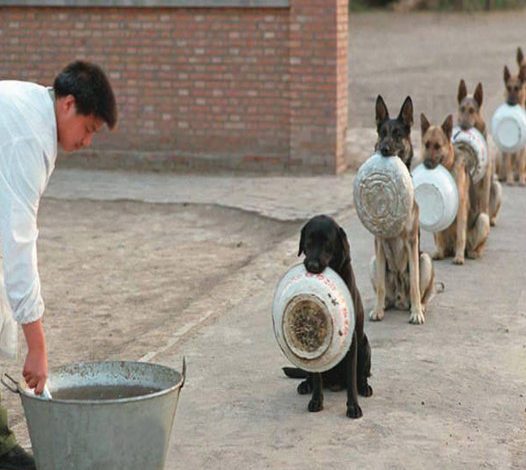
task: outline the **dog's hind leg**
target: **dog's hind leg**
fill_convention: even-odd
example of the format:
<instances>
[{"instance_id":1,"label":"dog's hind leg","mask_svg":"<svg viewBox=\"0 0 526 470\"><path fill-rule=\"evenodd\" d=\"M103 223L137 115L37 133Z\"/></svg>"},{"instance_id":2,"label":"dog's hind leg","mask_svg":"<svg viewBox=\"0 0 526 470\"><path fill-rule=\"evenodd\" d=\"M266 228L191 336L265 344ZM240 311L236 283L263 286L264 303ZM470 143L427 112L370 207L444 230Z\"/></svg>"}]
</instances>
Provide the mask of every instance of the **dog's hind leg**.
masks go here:
<instances>
[{"instance_id":1,"label":"dog's hind leg","mask_svg":"<svg viewBox=\"0 0 526 470\"><path fill-rule=\"evenodd\" d=\"M418 240L418 233L413 240L408 240L406 243L406 249L409 255L409 265L410 287L411 311L409 322L413 324L423 324L425 321L424 313L422 307L420 289L420 275L419 270L420 266L418 249L419 245Z\"/></svg>"},{"instance_id":2,"label":"dog's hind leg","mask_svg":"<svg viewBox=\"0 0 526 470\"><path fill-rule=\"evenodd\" d=\"M502 186L498 180L498 178L494 175L491 187L490 200L490 226L496 226L496 220L500 210L502 201ZM525 161L526 159L526 153L525 155Z\"/></svg>"},{"instance_id":3,"label":"dog's hind leg","mask_svg":"<svg viewBox=\"0 0 526 470\"><path fill-rule=\"evenodd\" d=\"M503 156L505 168L506 180L506 184L509 185L514 185L515 179L514 170L514 166L515 154L507 153L506 152Z\"/></svg>"},{"instance_id":4,"label":"dog's hind leg","mask_svg":"<svg viewBox=\"0 0 526 470\"><path fill-rule=\"evenodd\" d=\"M468 233L467 248L467 257L471 259L475 259L481 256L490 231L490 223L488 215L484 213L480 213L477 218L475 225Z\"/></svg>"},{"instance_id":5,"label":"dog's hind leg","mask_svg":"<svg viewBox=\"0 0 526 470\"><path fill-rule=\"evenodd\" d=\"M361 396L368 397L373 394L373 389L368 383L368 378L370 377L371 363L371 349L367 337L364 333L361 339L358 339L357 364L357 384L358 392Z\"/></svg>"},{"instance_id":6,"label":"dog's hind leg","mask_svg":"<svg viewBox=\"0 0 526 470\"><path fill-rule=\"evenodd\" d=\"M317 412L323 410L323 393L322 388L323 386L321 373L312 373L311 375L312 379L313 391L311 399L308 405L308 410L311 412Z\"/></svg>"},{"instance_id":7,"label":"dog's hind leg","mask_svg":"<svg viewBox=\"0 0 526 470\"><path fill-rule=\"evenodd\" d=\"M347 373L347 411L346 413L347 417L355 419L360 418L363 414L358 402L357 375L357 341L358 343L356 332L354 332L350 350L346 356L347 360L346 375Z\"/></svg>"},{"instance_id":8,"label":"dog's hind leg","mask_svg":"<svg viewBox=\"0 0 526 470\"><path fill-rule=\"evenodd\" d=\"M517 153L517 162L519 181L519 185L521 186L525 186L526 184L526 149L522 149L521 151Z\"/></svg>"},{"instance_id":9,"label":"dog's hind leg","mask_svg":"<svg viewBox=\"0 0 526 470\"><path fill-rule=\"evenodd\" d=\"M371 270L372 272L373 287L376 293L376 304L372 311L369 314L369 318L373 321L379 321L383 319L384 315L386 296L386 262L384 250L381 242L375 239L375 247L376 257L373 258L374 264Z\"/></svg>"},{"instance_id":10,"label":"dog's hind leg","mask_svg":"<svg viewBox=\"0 0 526 470\"><path fill-rule=\"evenodd\" d=\"M435 276L433 263L430 256L426 253L421 253L419 262L420 290L422 297L422 301L421 301L424 312L426 311L427 303L431 300L434 295L435 291Z\"/></svg>"}]
</instances>

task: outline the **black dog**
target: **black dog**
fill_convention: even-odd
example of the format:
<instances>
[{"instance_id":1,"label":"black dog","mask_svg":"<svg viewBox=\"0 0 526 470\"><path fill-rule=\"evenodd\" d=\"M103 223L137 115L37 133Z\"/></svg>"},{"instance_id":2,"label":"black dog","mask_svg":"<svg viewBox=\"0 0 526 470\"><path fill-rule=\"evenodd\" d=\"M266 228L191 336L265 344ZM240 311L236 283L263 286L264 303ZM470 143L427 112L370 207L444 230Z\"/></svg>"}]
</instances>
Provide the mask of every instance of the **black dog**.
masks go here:
<instances>
[{"instance_id":1,"label":"black dog","mask_svg":"<svg viewBox=\"0 0 526 470\"><path fill-rule=\"evenodd\" d=\"M358 393L363 396L371 396L373 392L367 381L370 375L371 355L369 343L364 331L364 310L351 265L350 248L348 240L344 230L331 218L322 214L309 220L306 225L302 228L298 255L305 254L304 264L307 271L316 274L320 273L328 266L338 273L347 285L353 301L355 318L355 329L351 346L345 357L333 368L322 373L309 373L301 369L287 367L283 368L286 375L293 378L306 378L298 387L298 393L305 394L312 392L312 397L308 407L309 411L320 411L323 407L323 394L322 389L324 385L334 390L347 389L347 416L351 418L358 418L362 416L362 411L358 403Z\"/></svg>"}]
</instances>

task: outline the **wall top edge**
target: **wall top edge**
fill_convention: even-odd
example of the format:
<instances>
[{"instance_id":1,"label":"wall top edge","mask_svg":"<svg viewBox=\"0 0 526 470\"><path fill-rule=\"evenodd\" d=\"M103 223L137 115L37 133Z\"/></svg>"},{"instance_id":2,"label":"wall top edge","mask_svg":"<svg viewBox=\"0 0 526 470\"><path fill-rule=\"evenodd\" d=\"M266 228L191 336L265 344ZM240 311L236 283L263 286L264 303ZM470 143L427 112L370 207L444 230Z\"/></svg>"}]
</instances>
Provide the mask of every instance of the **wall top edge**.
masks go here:
<instances>
[{"instance_id":1,"label":"wall top edge","mask_svg":"<svg viewBox=\"0 0 526 470\"><path fill-rule=\"evenodd\" d=\"M290 0L39 0L0 0L0 7L6 6L27 7L62 7L73 8L84 7L82 8L93 7L132 8L290 8Z\"/></svg>"}]
</instances>

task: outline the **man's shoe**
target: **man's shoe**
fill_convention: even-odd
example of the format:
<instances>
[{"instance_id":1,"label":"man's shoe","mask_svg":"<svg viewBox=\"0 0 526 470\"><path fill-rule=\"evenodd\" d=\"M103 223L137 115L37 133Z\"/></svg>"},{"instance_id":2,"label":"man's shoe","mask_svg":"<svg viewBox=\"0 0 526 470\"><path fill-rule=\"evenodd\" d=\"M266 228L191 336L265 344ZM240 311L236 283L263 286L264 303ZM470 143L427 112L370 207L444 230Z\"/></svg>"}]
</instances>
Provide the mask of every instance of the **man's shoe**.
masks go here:
<instances>
[{"instance_id":1,"label":"man's shoe","mask_svg":"<svg viewBox=\"0 0 526 470\"><path fill-rule=\"evenodd\" d=\"M35 462L33 456L27 452L20 446L16 445L15 447L8 452L0 456L0 470L36 470Z\"/></svg>"}]
</instances>

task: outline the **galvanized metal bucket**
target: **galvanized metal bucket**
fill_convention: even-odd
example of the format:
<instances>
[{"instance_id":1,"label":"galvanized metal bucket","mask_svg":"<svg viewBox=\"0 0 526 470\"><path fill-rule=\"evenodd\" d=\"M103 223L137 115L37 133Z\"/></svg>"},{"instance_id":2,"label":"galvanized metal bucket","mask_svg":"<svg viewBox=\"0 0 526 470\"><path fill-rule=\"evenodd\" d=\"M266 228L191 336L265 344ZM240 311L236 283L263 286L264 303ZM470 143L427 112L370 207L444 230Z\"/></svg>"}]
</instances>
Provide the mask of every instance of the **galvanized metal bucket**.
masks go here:
<instances>
[{"instance_id":1,"label":"galvanized metal bucket","mask_svg":"<svg viewBox=\"0 0 526 470\"><path fill-rule=\"evenodd\" d=\"M184 384L186 372L184 360L182 374L168 367L149 363L116 361L73 364L54 369L50 372L47 384L52 396L60 396L61 390L88 387L124 387L147 388L155 391L143 395L110 399L47 399L37 396L22 382L18 382L6 375L0 380L8 389L20 395L27 420L34 455L38 470L89 470L134 469L163 470L180 391ZM9 378L12 383L6 383L5 377Z\"/></svg>"}]
</instances>

